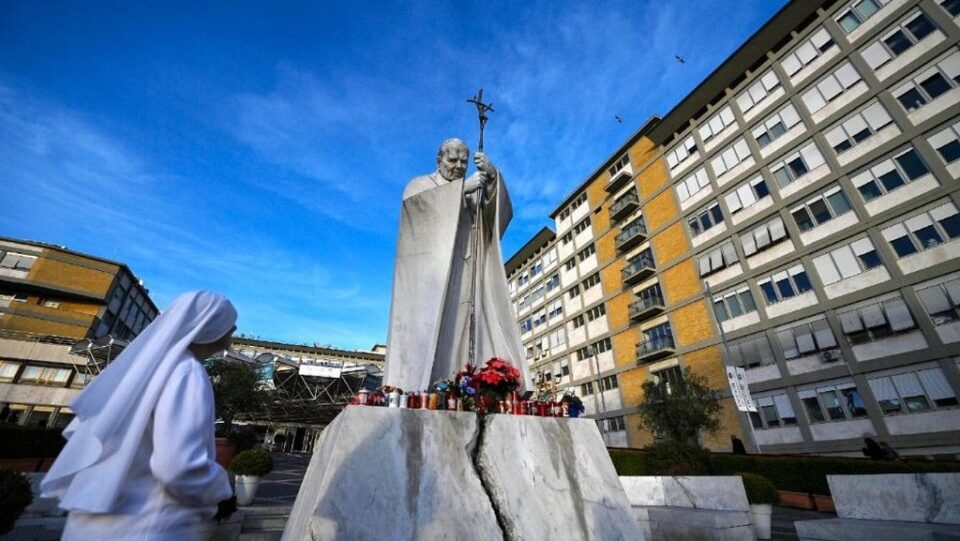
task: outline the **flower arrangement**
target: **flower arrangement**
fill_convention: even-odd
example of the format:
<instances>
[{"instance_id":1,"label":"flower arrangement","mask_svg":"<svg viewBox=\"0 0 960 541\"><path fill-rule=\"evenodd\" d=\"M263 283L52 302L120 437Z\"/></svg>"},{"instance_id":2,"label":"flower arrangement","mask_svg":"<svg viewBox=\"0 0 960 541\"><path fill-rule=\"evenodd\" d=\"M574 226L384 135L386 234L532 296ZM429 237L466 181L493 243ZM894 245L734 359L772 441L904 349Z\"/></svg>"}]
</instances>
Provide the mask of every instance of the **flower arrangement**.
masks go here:
<instances>
[{"instance_id":1,"label":"flower arrangement","mask_svg":"<svg viewBox=\"0 0 960 541\"><path fill-rule=\"evenodd\" d=\"M469 364L457 374L454 381L458 389L465 409L471 411L475 409L484 413L496 410L500 403L505 401L509 395L520 387L520 371L506 360L499 358L490 358L482 368Z\"/></svg>"},{"instance_id":2,"label":"flower arrangement","mask_svg":"<svg viewBox=\"0 0 960 541\"><path fill-rule=\"evenodd\" d=\"M538 401L545 402L554 402L559 391L558 387L552 379L548 377L544 377L538 381L535 387L535 393Z\"/></svg>"}]
</instances>

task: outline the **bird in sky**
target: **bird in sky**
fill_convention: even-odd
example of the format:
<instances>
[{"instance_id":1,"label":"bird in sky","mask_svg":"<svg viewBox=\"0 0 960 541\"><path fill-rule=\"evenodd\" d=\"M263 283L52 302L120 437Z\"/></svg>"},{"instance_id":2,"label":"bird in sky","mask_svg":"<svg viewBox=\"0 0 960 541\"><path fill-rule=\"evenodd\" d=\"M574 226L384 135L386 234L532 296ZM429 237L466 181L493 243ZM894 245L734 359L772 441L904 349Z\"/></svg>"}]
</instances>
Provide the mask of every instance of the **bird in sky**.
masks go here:
<instances>
[{"instance_id":1,"label":"bird in sky","mask_svg":"<svg viewBox=\"0 0 960 541\"><path fill-rule=\"evenodd\" d=\"M681 63L685 63L685 59L680 55L675 55L675 59L679 62Z\"/></svg>"},{"instance_id":2,"label":"bird in sky","mask_svg":"<svg viewBox=\"0 0 960 541\"><path fill-rule=\"evenodd\" d=\"M615 119L618 123L622 124L622 118L617 115L615 115Z\"/></svg>"}]
</instances>

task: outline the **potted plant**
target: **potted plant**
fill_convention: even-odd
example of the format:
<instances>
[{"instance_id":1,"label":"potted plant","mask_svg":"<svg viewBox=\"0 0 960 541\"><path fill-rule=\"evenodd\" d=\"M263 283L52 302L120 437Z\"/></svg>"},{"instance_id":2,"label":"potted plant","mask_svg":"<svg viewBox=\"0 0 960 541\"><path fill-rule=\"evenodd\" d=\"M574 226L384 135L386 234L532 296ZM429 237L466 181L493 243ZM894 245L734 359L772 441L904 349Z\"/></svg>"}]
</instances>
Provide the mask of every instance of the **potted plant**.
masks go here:
<instances>
[{"instance_id":1,"label":"potted plant","mask_svg":"<svg viewBox=\"0 0 960 541\"><path fill-rule=\"evenodd\" d=\"M229 466L230 471L236 475L236 493L238 505L249 505L254 499L261 477L272 471L274 465L272 457L267 451L258 448L241 452L234 457Z\"/></svg>"},{"instance_id":2,"label":"potted plant","mask_svg":"<svg viewBox=\"0 0 960 541\"><path fill-rule=\"evenodd\" d=\"M261 407L263 396L259 371L256 365L239 363L225 359L209 359L204 363L211 382L214 396L216 415L222 422L216 434L217 462L224 466L228 465L238 450L226 439L233 431L233 420L238 416L251 413Z\"/></svg>"},{"instance_id":3,"label":"potted plant","mask_svg":"<svg viewBox=\"0 0 960 541\"><path fill-rule=\"evenodd\" d=\"M745 472L736 473L742 478L748 502L750 503L752 518L755 532L758 539L771 539L771 524L772 506L779 502L779 494L773 483L761 475Z\"/></svg>"},{"instance_id":4,"label":"potted plant","mask_svg":"<svg viewBox=\"0 0 960 541\"><path fill-rule=\"evenodd\" d=\"M24 475L16 471L0 468L0 535L6 534L12 530L17 519L23 511L33 500L33 496L30 484Z\"/></svg>"}]
</instances>

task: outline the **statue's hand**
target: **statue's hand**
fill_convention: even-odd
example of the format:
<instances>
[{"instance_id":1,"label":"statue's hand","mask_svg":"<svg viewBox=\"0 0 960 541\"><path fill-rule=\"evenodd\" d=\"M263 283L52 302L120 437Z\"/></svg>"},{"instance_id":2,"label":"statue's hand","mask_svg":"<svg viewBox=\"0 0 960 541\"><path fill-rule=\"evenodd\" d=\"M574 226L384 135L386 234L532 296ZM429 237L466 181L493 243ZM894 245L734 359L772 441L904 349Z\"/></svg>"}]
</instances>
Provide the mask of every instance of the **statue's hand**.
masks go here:
<instances>
[{"instance_id":1,"label":"statue's hand","mask_svg":"<svg viewBox=\"0 0 960 541\"><path fill-rule=\"evenodd\" d=\"M497 172L495 167L491 161L487 158L485 154L481 152L477 152L474 156L474 162L478 170L479 171L489 178L495 177Z\"/></svg>"}]
</instances>

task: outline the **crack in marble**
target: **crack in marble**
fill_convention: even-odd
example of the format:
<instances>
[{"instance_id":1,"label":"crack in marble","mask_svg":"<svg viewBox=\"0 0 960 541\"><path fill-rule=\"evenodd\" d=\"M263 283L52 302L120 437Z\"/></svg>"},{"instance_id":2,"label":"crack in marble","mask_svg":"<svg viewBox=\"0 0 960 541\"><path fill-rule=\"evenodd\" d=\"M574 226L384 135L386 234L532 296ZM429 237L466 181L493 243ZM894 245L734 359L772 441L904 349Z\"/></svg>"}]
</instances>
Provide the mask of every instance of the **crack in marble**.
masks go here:
<instances>
[{"instance_id":1,"label":"crack in marble","mask_svg":"<svg viewBox=\"0 0 960 541\"><path fill-rule=\"evenodd\" d=\"M480 480L481 486L487 497L493 510L498 525L501 531L502 537L505 541L513 541L514 536L508 534L514 530L514 529L499 508L493 493L494 488L490 486L484 474L484 469L481 464L480 458L486 426L486 417L478 415L476 424L477 428L474 439L474 445L471 454L471 459L475 472Z\"/></svg>"}]
</instances>

